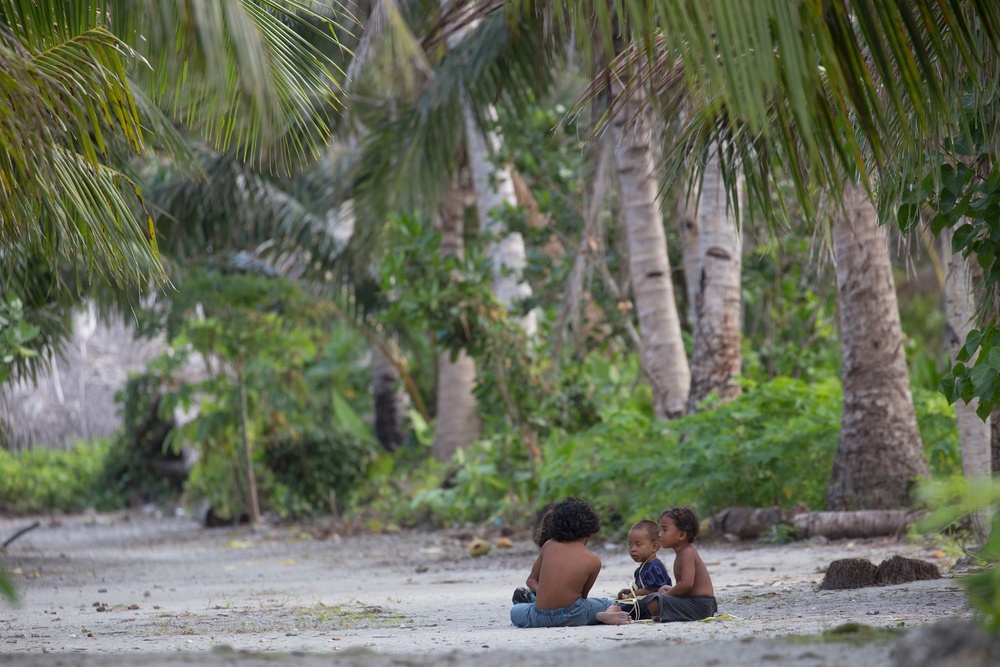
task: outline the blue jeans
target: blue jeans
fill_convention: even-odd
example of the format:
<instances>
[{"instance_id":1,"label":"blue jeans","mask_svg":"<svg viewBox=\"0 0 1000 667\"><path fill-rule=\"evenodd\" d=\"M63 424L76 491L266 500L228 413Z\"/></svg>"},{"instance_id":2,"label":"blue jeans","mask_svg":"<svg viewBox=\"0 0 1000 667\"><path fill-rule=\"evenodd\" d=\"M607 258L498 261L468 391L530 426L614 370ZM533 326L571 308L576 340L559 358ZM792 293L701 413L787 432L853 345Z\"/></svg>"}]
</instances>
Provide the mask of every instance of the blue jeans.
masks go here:
<instances>
[{"instance_id":1,"label":"blue jeans","mask_svg":"<svg viewBox=\"0 0 1000 667\"><path fill-rule=\"evenodd\" d=\"M580 598L574 603L566 607L550 610L538 609L534 603L522 603L516 604L511 608L510 615L513 625L526 628L578 626L598 624L596 617L597 613L604 611L612 604L612 600L600 598Z\"/></svg>"}]
</instances>

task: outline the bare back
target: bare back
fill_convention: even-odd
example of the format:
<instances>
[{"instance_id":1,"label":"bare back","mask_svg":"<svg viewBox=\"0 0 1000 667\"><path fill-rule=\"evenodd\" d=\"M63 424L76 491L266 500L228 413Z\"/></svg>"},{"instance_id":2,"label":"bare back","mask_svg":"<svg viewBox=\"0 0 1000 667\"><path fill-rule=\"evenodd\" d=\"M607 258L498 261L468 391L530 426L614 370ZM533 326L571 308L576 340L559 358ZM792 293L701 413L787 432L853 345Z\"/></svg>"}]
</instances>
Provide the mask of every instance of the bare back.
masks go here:
<instances>
[{"instance_id":1,"label":"bare back","mask_svg":"<svg viewBox=\"0 0 1000 667\"><path fill-rule=\"evenodd\" d=\"M532 568L529 578L537 581L535 605L540 609L556 609L569 606L581 598L586 598L601 569L600 558L586 548L585 540L578 540L570 542L561 542L551 539L544 544Z\"/></svg>"}]
</instances>

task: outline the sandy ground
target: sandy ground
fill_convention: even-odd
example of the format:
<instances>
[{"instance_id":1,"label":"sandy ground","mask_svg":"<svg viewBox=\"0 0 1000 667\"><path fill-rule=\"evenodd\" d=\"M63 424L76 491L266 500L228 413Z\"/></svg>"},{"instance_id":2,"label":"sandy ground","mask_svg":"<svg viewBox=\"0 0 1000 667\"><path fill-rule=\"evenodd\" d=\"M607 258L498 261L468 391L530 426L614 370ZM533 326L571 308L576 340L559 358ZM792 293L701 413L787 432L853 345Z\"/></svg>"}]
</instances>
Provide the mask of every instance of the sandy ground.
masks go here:
<instances>
[{"instance_id":1,"label":"sandy ground","mask_svg":"<svg viewBox=\"0 0 1000 667\"><path fill-rule=\"evenodd\" d=\"M272 664L283 661L298 665L506 665L530 658L533 665L602 665L657 656L698 665L758 664L779 665L891 665L892 636L861 641L820 641L818 634L850 621L898 633L949 617L972 615L945 556L935 546L888 539L766 546L706 542L700 549L713 577L722 618L704 622L527 630L511 627L508 614L512 590L523 583L537 550L526 535L477 559L466 554L470 531L344 535L317 526L205 529L189 518L116 514L42 519L42 526L14 541L0 561L14 573L24 599L16 608L0 602L0 665L77 665ZM824 568L837 557L864 557L876 562L897 554L936 562L945 576L939 580L849 591L817 592ZM610 596L628 583L635 567L621 544L591 543L605 565L591 596ZM0 541L31 520L0 518ZM659 554L670 569L673 552Z\"/></svg>"}]
</instances>

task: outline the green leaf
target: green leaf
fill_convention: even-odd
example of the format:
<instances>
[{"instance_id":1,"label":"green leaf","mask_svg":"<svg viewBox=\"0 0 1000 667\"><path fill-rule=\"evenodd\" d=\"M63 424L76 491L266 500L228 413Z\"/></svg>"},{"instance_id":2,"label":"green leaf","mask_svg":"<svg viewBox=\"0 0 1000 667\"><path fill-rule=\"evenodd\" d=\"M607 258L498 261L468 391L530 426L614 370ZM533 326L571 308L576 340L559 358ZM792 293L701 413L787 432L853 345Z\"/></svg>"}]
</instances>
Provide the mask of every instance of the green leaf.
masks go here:
<instances>
[{"instance_id":1,"label":"green leaf","mask_svg":"<svg viewBox=\"0 0 1000 667\"><path fill-rule=\"evenodd\" d=\"M347 401L342 398L337 391L332 392L333 398L333 409L334 415L339 425L344 428L347 432L364 442L368 442L372 441L373 436L371 428L357 414Z\"/></svg>"}]
</instances>

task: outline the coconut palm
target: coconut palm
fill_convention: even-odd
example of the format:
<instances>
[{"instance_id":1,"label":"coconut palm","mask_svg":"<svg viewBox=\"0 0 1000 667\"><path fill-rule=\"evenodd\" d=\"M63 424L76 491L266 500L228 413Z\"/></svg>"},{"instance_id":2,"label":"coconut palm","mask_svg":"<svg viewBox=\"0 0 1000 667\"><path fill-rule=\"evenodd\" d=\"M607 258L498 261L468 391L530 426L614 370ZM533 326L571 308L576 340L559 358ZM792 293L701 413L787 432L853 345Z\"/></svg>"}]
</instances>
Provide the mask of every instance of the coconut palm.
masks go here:
<instances>
[{"instance_id":1,"label":"coconut palm","mask_svg":"<svg viewBox=\"0 0 1000 667\"><path fill-rule=\"evenodd\" d=\"M693 280L698 285L694 309L694 341L691 363L692 380L688 408L692 413L711 393L724 403L735 399L742 391L735 378L741 374L742 357L741 348L742 298L741 288L742 240L738 222L734 213L739 202L729 203L723 178L721 147L716 147L704 169L697 218L697 265Z\"/></svg>"},{"instance_id":2,"label":"coconut palm","mask_svg":"<svg viewBox=\"0 0 1000 667\"><path fill-rule=\"evenodd\" d=\"M896 297L888 251L886 228L878 226L875 208L861 186L844 189L843 211L832 223L839 303L843 394L843 409L838 449L828 490L827 505L832 509L890 509L909 505L912 480L929 477L929 469L922 448L911 395Z\"/></svg>"},{"instance_id":3,"label":"coconut palm","mask_svg":"<svg viewBox=\"0 0 1000 667\"><path fill-rule=\"evenodd\" d=\"M976 323L976 308L973 286L976 270L971 258L952 251L952 229L945 229L941 233L944 263L947 271L944 290L946 322L945 343L948 347L952 363L956 362L956 357ZM976 415L977 401L973 403L956 403L956 417L962 454L963 473L968 477L991 475L991 422L995 415L990 415L985 422Z\"/></svg>"},{"instance_id":4,"label":"coconut palm","mask_svg":"<svg viewBox=\"0 0 1000 667\"><path fill-rule=\"evenodd\" d=\"M7 157L1 168L3 204L0 215L0 251L7 257L41 255L53 265L65 260L117 282L140 282L149 277L161 277L152 222L143 212L140 190L126 172L123 155L143 156L151 145L176 146L171 118L198 129L211 143L223 147L241 145L246 158L281 166L306 157L330 135L325 118L338 103L330 62L317 47L296 37L293 25L319 30L332 9L311 0L243 0L222 3L211 0L173 2L110 0L67 2L60 0L3 0L0 5L0 65L5 73L6 104L0 127Z\"/></svg>"}]
</instances>

